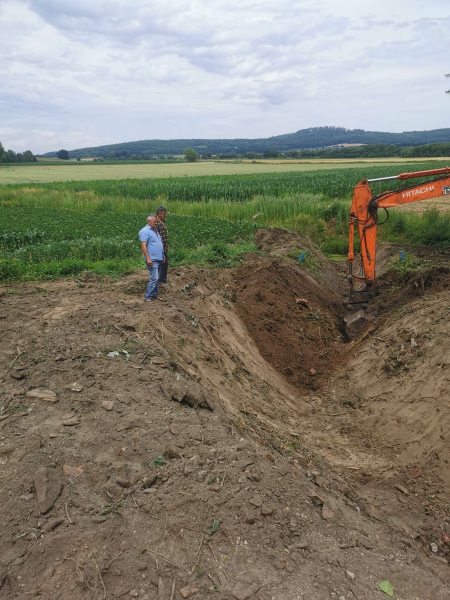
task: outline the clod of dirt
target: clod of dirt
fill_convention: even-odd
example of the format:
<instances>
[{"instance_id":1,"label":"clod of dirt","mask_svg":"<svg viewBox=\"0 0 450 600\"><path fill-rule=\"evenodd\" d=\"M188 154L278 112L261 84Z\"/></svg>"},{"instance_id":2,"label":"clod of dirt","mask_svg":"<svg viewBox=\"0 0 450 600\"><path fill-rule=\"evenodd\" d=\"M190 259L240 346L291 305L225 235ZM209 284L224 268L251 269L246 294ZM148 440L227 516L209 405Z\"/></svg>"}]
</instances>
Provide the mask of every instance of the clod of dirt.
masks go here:
<instances>
[{"instance_id":1,"label":"clod of dirt","mask_svg":"<svg viewBox=\"0 0 450 600\"><path fill-rule=\"evenodd\" d=\"M38 505L40 512L44 514L50 511L58 497L61 493L63 485L59 477L55 471L46 467L41 467L35 472L34 481L37 497Z\"/></svg>"},{"instance_id":2,"label":"clod of dirt","mask_svg":"<svg viewBox=\"0 0 450 600\"><path fill-rule=\"evenodd\" d=\"M247 600L259 590L261 586L259 583L255 582L241 581L237 582L232 591L232 596L238 600Z\"/></svg>"},{"instance_id":3,"label":"clod of dirt","mask_svg":"<svg viewBox=\"0 0 450 600\"><path fill-rule=\"evenodd\" d=\"M36 388L31 390L26 393L26 396L30 398L35 398L54 403L58 401L56 394L52 391L44 388Z\"/></svg>"},{"instance_id":4,"label":"clod of dirt","mask_svg":"<svg viewBox=\"0 0 450 600\"><path fill-rule=\"evenodd\" d=\"M211 395L206 390L195 383L181 379L176 381L167 386L161 386L161 388L166 397L170 400L178 401L180 403L185 404L193 408L203 408L213 411L215 408L215 402Z\"/></svg>"}]
</instances>

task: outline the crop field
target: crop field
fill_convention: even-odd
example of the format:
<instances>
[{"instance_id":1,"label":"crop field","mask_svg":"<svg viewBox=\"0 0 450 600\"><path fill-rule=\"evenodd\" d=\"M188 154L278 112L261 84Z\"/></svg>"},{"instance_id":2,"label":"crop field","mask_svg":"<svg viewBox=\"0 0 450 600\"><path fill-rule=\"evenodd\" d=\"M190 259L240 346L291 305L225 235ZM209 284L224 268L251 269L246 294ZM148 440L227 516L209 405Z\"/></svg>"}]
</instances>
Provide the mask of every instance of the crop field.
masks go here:
<instances>
[{"instance_id":1,"label":"crop field","mask_svg":"<svg viewBox=\"0 0 450 600\"><path fill-rule=\"evenodd\" d=\"M145 225L146 215L160 204L167 205L171 247L170 264L196 263L227 266L235 264L245 252L254 251L253 234L256 227L279 226L308 235L329 255L346 255L348 217L352 188L362 178L380 177L410 170L421 170L443 166L440 161L431 163L401 164L394 166L382 166L315 171L218 176L92 181L0 186L0 281L40 279L80 274L85 269L106 274L119 275L143 266L137 235L138 230ZM438 208L420 202L402 209L391 209L389 221L379 230L381 239L399 242L446 246L450 245L450 202L439 198ZM406 183L389 181L372 186L375 193L394 187L402 187ZM411 206L421 207L419 211L410 210Z\"/></svg>"},{"instance_id":2,"label":"crop field","mask_svg":"<svg viewBox=\"0 0 450 600\"><path fill-rule=\"evenodd\" d=\"M397 159L382 160L352 159L331 162L324 159L320 160L304 160L300 162L261 161L253 162L208 162L204 161L196 163L176 162L154 164L106 164L90 163L80 164L75 162L63 165L59 164L42 166L38 163L20 166L16 164L0 166L0 184L44 183L70 181L107 180L139 179L148 178L167 178L199 176L214 176L256 174L268 174L292 172L301 174L306 171L328 171L331 165L333 169L346 169L363 165L368 168L382 164L393 164L397 170L398 164ZM436 159L431 159L425 164L436 163Z\"/></svg>"}]
</instances>

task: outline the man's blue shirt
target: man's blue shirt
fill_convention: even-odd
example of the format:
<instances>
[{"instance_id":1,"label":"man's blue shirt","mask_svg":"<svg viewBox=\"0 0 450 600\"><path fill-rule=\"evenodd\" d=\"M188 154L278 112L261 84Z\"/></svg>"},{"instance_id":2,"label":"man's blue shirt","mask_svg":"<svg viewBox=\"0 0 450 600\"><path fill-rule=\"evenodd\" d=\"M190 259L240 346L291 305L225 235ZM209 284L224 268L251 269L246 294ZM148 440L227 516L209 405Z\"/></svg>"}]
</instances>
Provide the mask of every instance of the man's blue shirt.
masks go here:
<instances>
[{"instance_id":1,"label":"man's blue shirt","mask_svg":"<svg viewBox=\"0 0 450 600\"><path fill-rule=\"evenodd\" d=\"M150 257L152 261L162 261L164 257L163 246L161 238L158 232L153 230L148 224L144 228L139 231L139 238L141 242L146 242L147 246L147 250Z\"/></svg>"}]
</instances>

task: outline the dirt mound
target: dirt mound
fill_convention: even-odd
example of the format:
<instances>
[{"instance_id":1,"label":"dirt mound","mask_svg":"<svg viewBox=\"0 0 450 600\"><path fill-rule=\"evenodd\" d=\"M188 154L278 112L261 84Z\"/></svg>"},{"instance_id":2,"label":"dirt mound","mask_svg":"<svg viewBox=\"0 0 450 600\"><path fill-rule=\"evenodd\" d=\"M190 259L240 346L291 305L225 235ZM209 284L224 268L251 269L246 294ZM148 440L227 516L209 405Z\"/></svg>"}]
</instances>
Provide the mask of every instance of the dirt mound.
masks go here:
<instances>
[{"instance_id":1,"label":"dirt mound","mask_svg":"<svg viewBox=\"0 0 450 600\"><path fill-rule=\"evenodd\" d=\"M284 259L275 258L267 264L255 269L253 265L244 266L237 271L236 309L263 357L293 385L318 389L321 381L333 368L334 360L343 343L342 329L343 307L341 298L337 292L331 292L320 279L305 268Z\"/></svg>"},{"instance_id":2,"label":"dirt mound","mask_svg":"<svg viewBox=\"0 0 450 600\"><path fill-rule=\"evenodd\" d=\"M346 280L330 261L326 258L317 246L307 237L300 234L277 228L270 229L260 229L255 232L255 244L258 249L275 256L282 256L289 257L297 263L300 258L301 260L300 265L306 268L317 281L321 285L329 289L334 296L342 294L346 291Z\"/></svg>"}]
</instances>

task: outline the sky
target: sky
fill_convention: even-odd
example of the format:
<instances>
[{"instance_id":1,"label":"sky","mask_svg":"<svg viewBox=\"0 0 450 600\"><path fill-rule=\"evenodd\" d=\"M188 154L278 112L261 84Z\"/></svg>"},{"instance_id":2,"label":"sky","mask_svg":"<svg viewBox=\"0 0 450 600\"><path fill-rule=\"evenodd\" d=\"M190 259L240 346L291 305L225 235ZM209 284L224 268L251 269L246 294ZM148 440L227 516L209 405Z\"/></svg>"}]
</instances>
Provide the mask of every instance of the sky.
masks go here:
<instances>
[{"instance_id":1,"label":"sky","mask_svg":"<svg viewBox=\"0 0 450 600\"><path fill-rule=\"evenodd\" d=\"M39 153L145 139L264 137L297 131L308 127L329 125L392 132L450 127L450 95L445 94L450 82L444 75L450 72L450 0L43 0L0 0L0 141L6 149Z\"/></svg>"}]
</instances>

